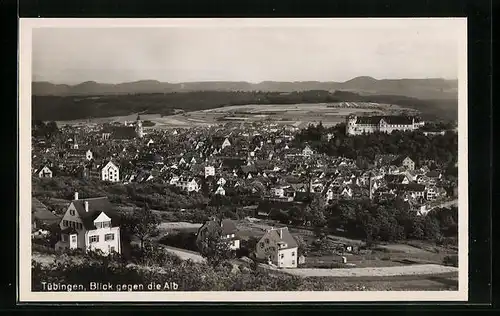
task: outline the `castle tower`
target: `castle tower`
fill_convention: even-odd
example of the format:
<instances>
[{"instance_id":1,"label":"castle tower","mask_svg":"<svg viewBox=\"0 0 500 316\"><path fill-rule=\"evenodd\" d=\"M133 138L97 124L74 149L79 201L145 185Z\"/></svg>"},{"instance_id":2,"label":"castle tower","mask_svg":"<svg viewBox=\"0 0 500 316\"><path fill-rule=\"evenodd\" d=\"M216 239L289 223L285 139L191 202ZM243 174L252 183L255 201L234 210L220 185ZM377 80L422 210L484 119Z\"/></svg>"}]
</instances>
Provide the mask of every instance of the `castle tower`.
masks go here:
<instances>
[{"instance_id":1,"label":"castle tower","mask_svg":"<svg viewBox=\"0 0 500 316\"><path fill-rule=\"evenodd\" d=\"M346 120L346 135L355 135L355 130L357 118L355 115L352 114L348 116Z\"/></svg>"},{"instance_id":2,"label":"castle tower","mask_svg":"<svg viewBox=\"0 0 500 316\"><path fill-rule=\"evenodd\" d=\"M142 122L139 115L137 116L136 125L136 133L138 138L143 138L144 134L143 129Z\"/></svg>"}]
</instances>

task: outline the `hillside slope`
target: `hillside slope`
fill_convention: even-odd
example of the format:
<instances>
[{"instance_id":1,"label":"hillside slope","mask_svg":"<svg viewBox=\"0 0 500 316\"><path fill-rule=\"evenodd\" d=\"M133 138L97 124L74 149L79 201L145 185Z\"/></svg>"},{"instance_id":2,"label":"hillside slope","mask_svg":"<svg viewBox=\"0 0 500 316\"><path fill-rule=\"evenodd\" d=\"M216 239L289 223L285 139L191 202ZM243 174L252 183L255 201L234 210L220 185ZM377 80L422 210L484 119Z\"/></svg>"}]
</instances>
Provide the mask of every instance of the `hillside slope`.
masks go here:
<instances>
[{"instance_id":1,"label":"hillside slope","mask_svg":"<svg viewBox=\"0 0 500 316\"><path fill-rule=\"evenodd\" d=\"M375 94L400 95L423 99L448 99L457 98L458 80L432 79L384 79L380 80L364 76L355 78L345 82L326 82L310 81L288 82L266 81L258 83L222 81L204 82L170 83L151 80L146 80L116 84L107 84L90 81L75 85L55 84L48 82L32 82L32 94L39 96L77 96L133 94L146 93L161 93L207 91L219 91L232 92L237 91L248 92L252 91L273 92L287 92L317 90L331 91L340 90L352 91L366 95Z\"/></svg>"},{"instance_id":2,"label":"hillside slope","mask_svg":"<svg viewBox=\"0 0 500 316\"><path fill-rule=\"evenodd\" d=\"M372 102L398 105L420 111L424 119L456 120L458 113L458 99L435 99L423 100L404 96L384 95L362 95L351 92L343 91L330 92L326 91L313 91L295 92L286 94L273 92L232 92L206 91L202 92L120 95L105 95L97 97L71 96L32 96L32 118L36 120L49 121L59 121L116 116L124 116L139 112L152 114L173 115L176 109L181 109L185 111L198 111L233 105L262 104L332 103L345 101L350 102Z\"/></svg>"}]
</instances>

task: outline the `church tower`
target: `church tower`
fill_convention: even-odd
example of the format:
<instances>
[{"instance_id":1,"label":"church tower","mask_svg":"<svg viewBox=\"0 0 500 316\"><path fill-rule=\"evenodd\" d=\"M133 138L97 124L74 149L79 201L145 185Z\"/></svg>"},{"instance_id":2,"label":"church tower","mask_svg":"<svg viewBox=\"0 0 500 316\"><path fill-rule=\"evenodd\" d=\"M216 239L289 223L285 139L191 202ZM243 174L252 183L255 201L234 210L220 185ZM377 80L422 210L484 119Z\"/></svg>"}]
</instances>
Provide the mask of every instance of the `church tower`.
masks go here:
<instances>
[{"instance_id":1,"label":"church tower","mask_svg":"<svg viewBox=\"0 0 500 316\"><path fill-rule=\"evenodd\" d=\"M72 150L73 149L79 149L79 146L77 140L77 135L75 134L73 138Z\"/></svg>"},{"instance_id":2,"label":"church tower","mask_svg":"<svg viewBox=\"0 0 500 316\"><path fill-rule=\"evenodd\" d=\"M143 138L144 135L142 123L140 116L138 114L136 121L136 133L138 138Z\"/></svg>"}]
</instances>

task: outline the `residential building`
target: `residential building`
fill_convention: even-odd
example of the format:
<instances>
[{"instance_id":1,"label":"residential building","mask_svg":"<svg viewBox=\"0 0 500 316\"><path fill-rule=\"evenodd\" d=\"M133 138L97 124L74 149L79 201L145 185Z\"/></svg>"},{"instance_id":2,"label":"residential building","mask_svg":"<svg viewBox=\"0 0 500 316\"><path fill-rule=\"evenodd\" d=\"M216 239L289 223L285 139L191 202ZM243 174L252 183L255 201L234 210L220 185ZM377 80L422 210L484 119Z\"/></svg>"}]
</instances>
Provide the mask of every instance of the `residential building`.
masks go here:
<instances>
[{"instance_id":1,"label":"residential building","mask_svg":"<svg viewBox=\"0 0 500 316\"><path fill-rule=\"evenodd\" d=\"M360 135L365 133L367 134L377 132L390 133L393 131L412 131L418 129L425 124L418 117L402 116L363 116L349 115L346 120L346 135Z\"/></svg>"},{"instance_id":2,"label":"residential building","mask_svg":"<svg viewBox=\"0 0 500 316\"><path fill-rule=\"evenodd\" d=\"M206 166L204 170L205 179L206 178L210 176L215 176L215 167L213 166Z\"/></svg>"},{"instance_id":3,"label":"residential building","mask_svg":"<svg viewBox=\"0 0 500 316\"><path fill-rule=\"evenodd\" d=\"M302 155L305 157L309 157L313 155L314 153L314 152L309 145L306 145L304 149L302 151Z\"/></svg>"},{"instance_id":4,"label":"residential building","mask_svg":"<svg viewBox=\"0 0 500 316\"><path fill-rule=\"evenodd\" d=\"M201 186L199 182L194 178L178 177L174 177L170 180L170 184L175 186L185 191L190 192L197 192L200 190Z\"/></svg>"},{"instance_id":5,"label":"residential building","mask_svg":"<svg viewBox=\"0 0 500 316\"><path fill-rule=\"evenodd\" d=\"M79 199L78 192L76 192L73 200L68 207L60 223L61 233L61 240L56 243L56 250L69 249L81 249L85 251L91 251L99 250L106 254L113 252L121 253L120 226L119 227L120 217L113 209L107 197L103 197Z\"/></svg>"},{"instance_id":6,"label":"residential building","mask_svg":"<svg viewBox=\"0 0 500 316\"><path fill-rule=\"evenodd\" d=\"M60 222L61 218L53 213L42 203L36 198L32 196L32 214L31 212L32 220L32 228L37 229L44 226L49 226Z\"/></svg>"},{"instance_id":7,"label":"residential building","mask_svg":"<svg viewBox=\"0 0 500 316\"><path fill-rule=\"evenodd\" d=\"M219 186L216 190L214 194L217 195L221 195L225 196L225 189L221 186Z\"/></svg>"},{"instance_id":8,"label":"residential building","mask_svg":"<svg viewBox=\"0 0 500 316\"><path fill-rule=\"evenodd\" d=\"M231 143L228 138L225 138L225 139L221 146L221 149L223 149L227 147L231 146Z\"/></svg>"},{"instance_id":9,"label":"residential building","mask_svg":"<svg viewBox=\"0 0 500 316\"><path fill-rule=\"evenodd\" d=\"M397 158L392 162L393 165L398 166L404 167L407 170L415 170L415 162L409 157L405 156L401 156Z\"/></svg>"},{"instance_id":10,"label":"residential building","mask_svg":"<svg viewBox=\"0 0 500 316\"><path fill-rule=\"evenodd\" d=\"M40 178L51 178L53 177L53 173L51 169L46 166L45 166L41 168L40 169L35 171L36 175Z\"/></svg>"},{"instance_id":11,"label":"residential building","mask_svg":"<svg viewBox=\"0 0 500 316\"><path fill-rule=\"evenodd\" d=\"M298 261L298 244L290 233L287 227L282 228L274 228L267 231L257 244L255 254L257 259L265 260L272 263L278 267L283 268L293 268L297 267Z\"/></svg>"},{"instance_id":12,"label":"residential building","mask_svg":"<svg viewBox=\"0 0 500 316\"><path fill-rule=\"evenodd\" d=\"M227 241L231 250L236 250L240 248L240 239L236 235L238 230L235 224L232 220L228 219L219 220L217 219L212 219L207 221L204 225L200 227L197 233L197 245L206 238L207 234L214 231L220 229L220 233L222 240Z\"/></svg>"},{"instance_id":13,"label":"residential building","mask_svg":"<svg viewBox=\"0 0 500 316\"><path fill-rule=\"evenodd\" d=\"M119 168L111 161L109 161L101 167L99 171L101 178L102 181L117 182L121 181L120 180Z\"/></svg>"}]
</instances>

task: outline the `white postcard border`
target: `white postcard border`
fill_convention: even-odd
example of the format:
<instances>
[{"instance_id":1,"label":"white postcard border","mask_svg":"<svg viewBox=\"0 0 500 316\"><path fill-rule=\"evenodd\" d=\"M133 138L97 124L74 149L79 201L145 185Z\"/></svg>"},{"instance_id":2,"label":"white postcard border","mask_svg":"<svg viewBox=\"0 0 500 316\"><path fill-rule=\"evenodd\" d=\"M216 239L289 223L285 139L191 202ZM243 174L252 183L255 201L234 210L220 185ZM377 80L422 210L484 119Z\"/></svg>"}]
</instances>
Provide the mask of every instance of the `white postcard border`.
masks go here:
<instances>
[{"instance_id":1,"label":"white postcard border","mask_svg":"<svg viewBox=\"0 0 500 316\"><path fill-rule=\"evenodd\" d=\"M458 119L459 153L459 224L459 291L373 291L369 292L347 291L313 292L173 292L31 292L31 240L30 236L31 222L31 80L32 29L42 27L68 28L129 27L229 27L265 27L269 26L304 27L324 26L326 22L334 24L339 22L352 23L359 27L367 18L305 19L131 19L75 19L19 18L19 117L19 210L18 227L19 231L18 298L19 303L40 302L308 302L352 302L371 301L375 302L446 301L466 301L468 297L468 175L467 118L467 18L417 18L421 20L460 20L463 36L458 44L459 58L459 115ZM382 24L389 20L406 20L410 18L377 18Z\"/></svg>"}]
</instances>

